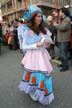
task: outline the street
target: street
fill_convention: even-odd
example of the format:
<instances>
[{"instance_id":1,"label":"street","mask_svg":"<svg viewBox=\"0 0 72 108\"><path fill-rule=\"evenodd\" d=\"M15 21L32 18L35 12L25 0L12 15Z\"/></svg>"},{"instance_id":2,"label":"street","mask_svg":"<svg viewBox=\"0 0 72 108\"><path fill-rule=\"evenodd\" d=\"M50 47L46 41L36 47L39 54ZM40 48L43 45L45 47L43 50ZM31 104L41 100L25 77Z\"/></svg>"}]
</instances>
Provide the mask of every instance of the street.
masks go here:
<instances>
[{"instance_id":1,"label":"street","mask_svg":"<svg viewBox=\"0 0 72 108\"><path fill-rule=\"evenodd\" d=\"M20 82L22 74L23 68L22 70L21 64L22 54L18 51L20 50L15 51L11 51L6 47L8 46L4 46L2 49L2 54L0 56L0 108L72 108L72 65L70 62L70 70L65 72L60 72L58 68L56 63L52 62L53 68L54 66L53 82L53 87L54 91L55 99L50 105L44 106L37 102L34 102L29 96L25 94L20 92L18 88L18 86Z\"/></svg>"}]
</instances>

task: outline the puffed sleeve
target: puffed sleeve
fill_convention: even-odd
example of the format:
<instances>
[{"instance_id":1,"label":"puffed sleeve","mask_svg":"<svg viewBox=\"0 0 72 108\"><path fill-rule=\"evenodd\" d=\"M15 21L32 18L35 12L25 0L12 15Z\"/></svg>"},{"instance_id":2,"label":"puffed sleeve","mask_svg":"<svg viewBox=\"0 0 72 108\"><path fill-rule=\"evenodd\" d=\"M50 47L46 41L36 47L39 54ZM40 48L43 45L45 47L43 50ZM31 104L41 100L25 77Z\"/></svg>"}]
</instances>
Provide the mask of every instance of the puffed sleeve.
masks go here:
<instances>
[{"instance_id":1,"label":"puffed sleeve","mask_svg":"<svg viewBox=\"0 0 72 108\"><path fill-rule=\"evenodd\" d=\"M26 50L38 49L37 48L37 44L29 44L26 42L30 41L28 37L28 34L29 36L27 29L24 33L24 36L22 46L23 51Z\"/></svg>"}]
</instances>

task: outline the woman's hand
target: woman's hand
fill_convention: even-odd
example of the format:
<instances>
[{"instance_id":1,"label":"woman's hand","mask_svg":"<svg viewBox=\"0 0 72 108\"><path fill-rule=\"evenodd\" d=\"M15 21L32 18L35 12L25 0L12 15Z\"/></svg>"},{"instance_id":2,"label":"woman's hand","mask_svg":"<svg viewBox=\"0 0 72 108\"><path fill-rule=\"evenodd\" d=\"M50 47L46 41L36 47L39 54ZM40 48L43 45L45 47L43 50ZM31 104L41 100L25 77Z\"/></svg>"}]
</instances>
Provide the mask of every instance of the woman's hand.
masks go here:
<instances>
[{"instance_id":1,"label":"woman's hand","mask_svg":"<svg viewBox=\"0 0 72 108\"><path fill-rule=\"evenodd\" d=\"M37 45L37 47L40 47L44 45L44 42L38 42Z\"/></svg>"},{"instance_id":2,"label":"woman's hand","mask_svg":"<svg viewBox=\"0 0 72 108\"><path fill-rule=\"evenodd\" d=\"M45 47L47 48L50 47L51 43L45 43Z\"/></svg>"}]
</instances>

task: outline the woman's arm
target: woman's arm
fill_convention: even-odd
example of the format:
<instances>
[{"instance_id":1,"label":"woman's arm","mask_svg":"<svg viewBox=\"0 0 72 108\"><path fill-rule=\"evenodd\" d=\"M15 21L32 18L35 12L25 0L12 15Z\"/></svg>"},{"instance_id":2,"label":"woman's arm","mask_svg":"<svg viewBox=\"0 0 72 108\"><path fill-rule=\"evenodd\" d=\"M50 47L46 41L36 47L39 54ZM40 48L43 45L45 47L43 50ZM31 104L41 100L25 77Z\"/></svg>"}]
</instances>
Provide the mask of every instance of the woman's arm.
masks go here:
<instances>
[{"instance_id":1,"label":"woman's arm","mask_svg":"<svg viewBox=\"0 0 72 108\"><path fill-rule=\"evenodd\" d=\"M27 44L25 39L23 39L22 48L24 50L26 50L37 49L37 44L27 45L29 44Z\"/></svg>"}]
</instances>

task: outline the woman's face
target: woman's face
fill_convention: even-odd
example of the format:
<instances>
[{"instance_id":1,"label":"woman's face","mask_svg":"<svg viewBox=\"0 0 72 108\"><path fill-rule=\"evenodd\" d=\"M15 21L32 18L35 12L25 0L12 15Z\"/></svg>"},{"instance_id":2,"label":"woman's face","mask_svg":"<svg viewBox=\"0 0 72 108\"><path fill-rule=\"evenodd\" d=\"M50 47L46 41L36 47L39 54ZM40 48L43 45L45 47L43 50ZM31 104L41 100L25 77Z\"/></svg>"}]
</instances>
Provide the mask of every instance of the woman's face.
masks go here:
<instances>
[{"instance_id":1,"label":"woman's face","mask_svg":"<svg viewBox=\"0 0 72 108\"><path fill-rule=\"evenodd\" d=\"M42 14L38 13L35 17L35 22L37 26L41 24L42 20Z\"/></svg>"}]
</instances>

